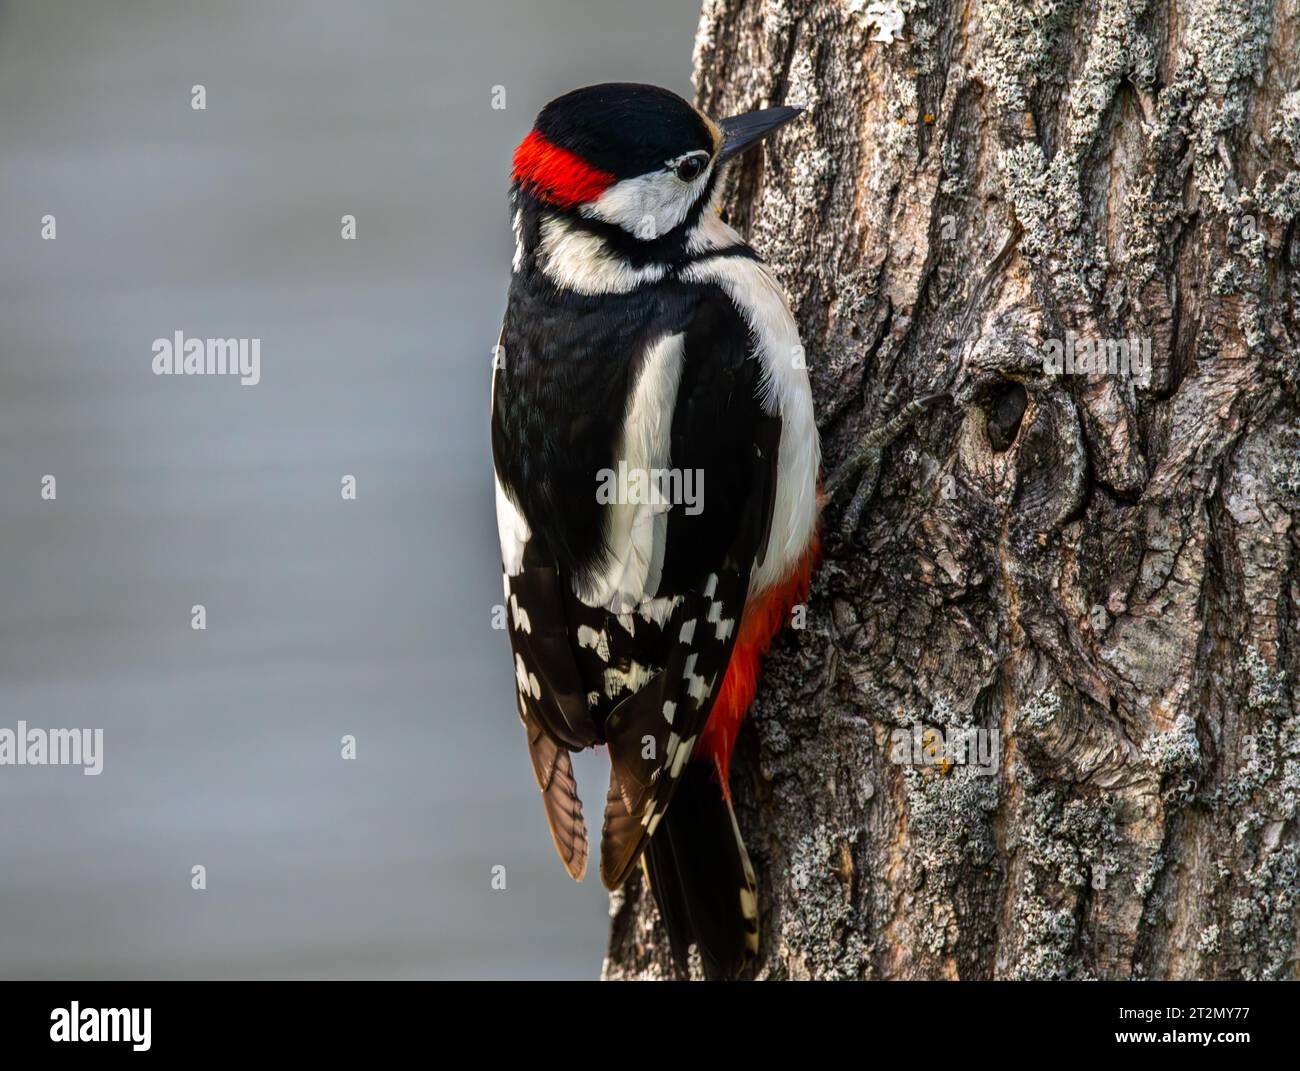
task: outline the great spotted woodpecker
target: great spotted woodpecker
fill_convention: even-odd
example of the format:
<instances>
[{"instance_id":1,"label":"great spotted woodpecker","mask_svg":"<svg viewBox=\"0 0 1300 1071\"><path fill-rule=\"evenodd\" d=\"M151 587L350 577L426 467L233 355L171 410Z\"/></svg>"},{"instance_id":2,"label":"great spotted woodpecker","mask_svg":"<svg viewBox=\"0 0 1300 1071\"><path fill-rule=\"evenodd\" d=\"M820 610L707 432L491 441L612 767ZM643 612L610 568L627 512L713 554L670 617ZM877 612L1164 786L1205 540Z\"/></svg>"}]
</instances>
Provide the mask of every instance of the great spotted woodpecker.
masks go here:
<instances>
[{"instance_id":1,"label":"great spotted woodpecker","mask_svg":"<svg viewBox=\"0 0 1300 1071\"><path fill-rule=\"evenodd\" d=\"M521 720L557 851L575 880L585 874L588 839L569 752L604 743L612 761L601 846L601 878L615 890L641 860L680 966L694 943L709 977L735 977L758 950L757 886L730 800L729 763L737 732L755 693L760 660L807 590L818 551L820 447L799 336L782 290L760 258L718 214L724 168L731 159L800 113L798 108L773 108L715 122L670 91L647 85L609 84L578 89L547 104L514 155L511 194L517 249L493 383L491 428L505 594ZM668 492L693 476L703 500L686 508ZM614 495L600 493L615 472L631 475Z\"/></svg>"}]
</instances>

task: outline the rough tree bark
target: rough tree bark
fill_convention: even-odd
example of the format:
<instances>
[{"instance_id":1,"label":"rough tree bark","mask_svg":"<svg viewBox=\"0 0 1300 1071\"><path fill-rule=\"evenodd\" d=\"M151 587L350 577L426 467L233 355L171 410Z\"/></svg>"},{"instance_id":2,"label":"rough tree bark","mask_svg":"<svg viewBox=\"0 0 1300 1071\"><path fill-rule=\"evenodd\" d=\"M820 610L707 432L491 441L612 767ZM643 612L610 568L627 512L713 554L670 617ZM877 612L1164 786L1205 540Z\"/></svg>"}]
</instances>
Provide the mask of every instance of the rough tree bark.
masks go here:
<instances>
[{"instance_id":1,"label":"rough tree bark","mask_svg":"<svg viewBox=\"0 0 1300 1071\"><path fill-rule=\"evenodd\" d=\"M789 632L768 663L732 779L762 888L761 978L1269 978L1296 977L1300 778L1300 424L1300 224L1300 0L808 0L708 0L695 52L699 104L715 116L782 102L807 103L809 112L733 178L726 213L776 268L802 325L830 475L861 434L919 395L950 392L892 445L858 497L862 523L846 535L844 497L825 514L826 553L802 631ZM647 891L634 880L615 900L606 978L672 975ZM890 734L919 725L946 733L969 726L1000 734L993 776L966 765L893 763ZM1149 339L1150 373L1051 375L1043 369L1049 340Z\"/></svg>"}]
</instances>

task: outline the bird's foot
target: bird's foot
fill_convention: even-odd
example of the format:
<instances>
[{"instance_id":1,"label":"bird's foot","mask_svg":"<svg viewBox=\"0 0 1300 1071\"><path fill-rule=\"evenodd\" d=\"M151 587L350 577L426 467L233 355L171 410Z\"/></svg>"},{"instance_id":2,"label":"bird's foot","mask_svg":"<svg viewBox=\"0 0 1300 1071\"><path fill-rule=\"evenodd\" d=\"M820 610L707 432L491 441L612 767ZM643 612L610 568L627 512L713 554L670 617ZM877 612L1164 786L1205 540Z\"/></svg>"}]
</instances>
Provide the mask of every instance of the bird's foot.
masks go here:
<instances>
[{"instance_id":1,"label":"bird's foot","mask_svg":"<svg viewBox=\"0 0 1300 1071\"><path fill-rule=\"evenodd\" d=\"M914 422L918 415L935 402L950 397L947 393L935 393L909 402L892 419L866 433L828 482L826 488L827 499L833 499L853 485L854 490L841 520L841 535L848 539L857 531L863 511L875 493L883 452L894 441Z\"/></svg>"}]
</instances>

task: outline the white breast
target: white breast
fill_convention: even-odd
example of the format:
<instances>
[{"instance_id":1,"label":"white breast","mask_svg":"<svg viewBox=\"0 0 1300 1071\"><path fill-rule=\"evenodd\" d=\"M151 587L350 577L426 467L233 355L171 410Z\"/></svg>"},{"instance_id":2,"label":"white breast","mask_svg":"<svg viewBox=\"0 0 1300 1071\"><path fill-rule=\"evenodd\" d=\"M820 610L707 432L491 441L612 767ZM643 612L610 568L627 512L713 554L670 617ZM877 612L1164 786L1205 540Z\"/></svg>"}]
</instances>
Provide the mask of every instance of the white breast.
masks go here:
<instances>
[{"instance_id":1,"label":"white breast","mask_svg":"<svg viewBox=\"0 0 1300 1071\"><path fill-rule=\"evenodd\" d=\"M764 374L760 401L767 412L781 416L782 424L775 503L767 556L752 580L751 591L760 591L780 583L800 561L815 531L817 520L817 483L820 460L820 445L814 417L810 382L797 328L781 288L763 263L747 257L720 256L689 266L681 275L686 281L717 283L734 303L753 331Z\"/></svg>"}]
</instances>

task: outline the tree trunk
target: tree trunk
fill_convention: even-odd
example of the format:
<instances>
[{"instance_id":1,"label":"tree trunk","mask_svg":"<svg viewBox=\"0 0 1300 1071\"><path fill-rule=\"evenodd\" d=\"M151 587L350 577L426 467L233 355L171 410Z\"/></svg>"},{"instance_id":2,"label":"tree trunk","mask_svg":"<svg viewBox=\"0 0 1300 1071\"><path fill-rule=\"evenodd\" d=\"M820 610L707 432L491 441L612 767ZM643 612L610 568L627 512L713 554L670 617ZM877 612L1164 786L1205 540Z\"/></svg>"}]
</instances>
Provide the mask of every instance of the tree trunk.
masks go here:
<instances>
[{"instance_id":1,"label":"tree trunk","mask_svg":"<svg viewBox=\"0 0 1300 1071\"><path fill-rule=\"evenodd\" d=\"M1300 525L1300 279L1300 0L891 0L709 0L694 56L700 105L714 117L787 101L809 112L732 176L726 214L776 269L803 330L830 478L863 434L921 395L947 391L823 515L825 554L802 630L789 630L768 660L731 780L762 891L761 978L1295 978L1300 877ZM615 900L606 978L673 975L649 892L635 878ZM967 728L993 748L989 764L938 749ZM1053 374L1053 361L1073 345L1075 374Z\"/></svg>"}]
</instances>

